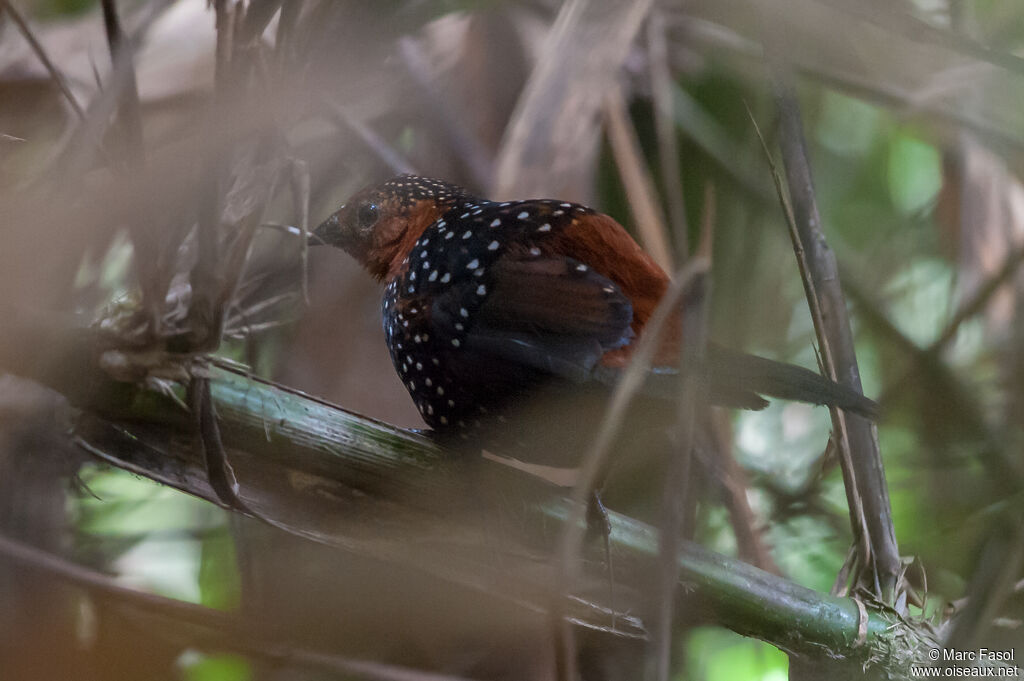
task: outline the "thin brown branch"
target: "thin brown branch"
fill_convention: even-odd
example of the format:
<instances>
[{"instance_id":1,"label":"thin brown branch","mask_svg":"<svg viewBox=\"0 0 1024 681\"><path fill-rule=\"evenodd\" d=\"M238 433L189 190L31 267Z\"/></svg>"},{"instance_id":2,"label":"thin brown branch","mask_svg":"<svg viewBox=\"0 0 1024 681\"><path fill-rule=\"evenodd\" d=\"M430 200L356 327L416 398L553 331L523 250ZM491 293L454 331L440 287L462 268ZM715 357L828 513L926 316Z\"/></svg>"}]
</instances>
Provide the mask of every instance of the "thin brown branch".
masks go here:
<instances>
[{"instance_id":1,"label":"thin brown branch","mask_svg":"<svg viewBox=\"0 0 1024 681\"><path fill-rule=\"evenodd\" d=\"M471 133L472 129L460 115L438 91L437 83L433 82L426 66L428 60L414 39L407 36L399 40L399 48L403 63L427 108L447 137L451 147L469 171L476 186L483 188L491 188L494 172L493 160L483 144Z\"/></svg>"},{"instance_id":2,"label":"thin brown branch","mask_svg":"<svg viewBox=\"0 0 1024 681\"><path fill-rule=\"evenodd\" d=\"M688 255L688 232L680 165L680 156L674 108L673 80L669 67L665 20L662 9L656 6L651 11L648 24L648 52L655 125L658 142L658 156L668 211L669 222L675 243L675 252L680 260L685 260Z\"/></svg>"},{"instance_id":3,"label":"thin brown branch","mask_svg":"<svg viewBox=\"0 0 1024 681\"><path fill-rule=\"evenodd\" d=\"M197 258L190 274L192 296L189 314L191 329L191 345L194 350L214 349L219 344L224 310L215 303L220 297L224 282L221 273L221 224L222 198L226 182L226 160L229 155L228 150L213 151L212 147L203 157L203 172L204 184L197 198L198 208L198 221L196 234ZM217 34L212 113L207 123L207 135L212 139L218 138L227 123L224 119L231 83L233 31L234 22L229 0L215 0L213 4Z\"/></svg>"},{"instance_id":4,"label":"thin brown branch","mask_svg":"<svg viewBox=\"0 0 1024 681\"><path fill-rule=\"evenodd\" d=\"M881 303L876 300L853 277L848 277L847 290L851 300L858 308L867 326L882 335L888 346L907 356L914 363L907 372L897 377L881 398L884 403L890 399L889 392L896 388L903 390L908 382L917 383L920 379L914 380L916 375L925 379L929 395L941 397L942 404L926 403L922 408L946 411L955 419L953 423L959 435L975 438L980 444L976 455L986 464L982 469L1000 493L1010 495L1016 493L1024 483L1024 470L1006 450L1005 437L991 427L976 398L972 398L960 381L941 361L939 354L930 348L922 349L897 326L884 312Z\"/></svg>"},{"instance_id":5,"label":"thin brown branch","mask_svg":"<svg viewBox=\"0 0 1024 681\"><path fill-rule=\"evenodd\" d=\"M748 106L747 111L768 163L781 207L788 227L810 312L817 333L824 328L820 300L815 291L815 282L809 271L806 256L791 205L786 195L781 176L761 131ZM845 488L855 544L853 555L866 562L871 554L862 499L853 485L847 484ZM837 450L837 457L843 472L844 481L856 479L853 466L844 414L835 409L830 409L833 426L833 441ZM828 350L831 346L827 337L818 334L822 360L830 360L832 355ZM825 370L828 375L835 381L834 371Z\"/></svg>"},{"instance_id":6,"label":"thin brown branch","mask_svg":"<svg viewBox=\"0 0 1024 681\"><path fill-rule=\"evenodd\" d=\"M557 16L545 39L536 63L508 124L496 164L493 196L498 199L520 196L558 196L587 203L592 184L590 175L599 139L598 117L608 91L616 85L616 77L652 4L651 0L624 2L617 0L570 0L561 5Z\"/></svg>"},{"instance_id":7,"label":"thin brown branch","mask_svg":"<svg viewBox=\"0 0 1024 681\"><path fill-rule=\"evenodd\" d=\"M340 127L354 132L357 138L393 172L399 174L417 174L416 169L401 153L383 139L370 127L350 114L348 110L326 100L321 100L325 108L335 123Z\"/></svg>"},{"instance_id":8,"label":"thin brown branch","mask_svg":"<svg viewBox=\"0 0 1024 681\"><path fill-rule=\"evenodd\" d=\"M665 220L657 200L657 193L644 159L637 134L632 125L625 101L619 88L614 88L606 97L604 109L608 137L642 244L654 260L666 271L674 270L672 254L666 236Z\"/></svg>"},{"instance_id":9,"label":"thin brown branch","mask_svg":"<svg viewBox=\"0 0 1024 681\"><path fill-rule=\"evenodd\" d=\"M370 681L471 681L463 677L428 672L366 660L359 660L300 648L288 641L267 638L249 618L123 586L115 579L14 539L0 535L0 554L19 563L50 574L114 602L128 611L157 617L163 623L173 627L177 636L208 651L217 652L227 649L258 659L278 663L290 663L313 669L338 673ZM162 633L160 627L148 629L154 634Z\"/></svg>"},{"instance_id":10,"label":"thin brown branch","mask_svg":"<svg viewBox=\"0 0 1024 681\"><path fill-rule=\"evenodd\" d=\"M968 36L939 28L913 15L908 6L894 5L883 0L869 0L865 2L851 3L840 0L816 0L843 13L879 27L891 34L909 40L937 46L978 60L1006 70L1017 75L1024 75L1024 59L1011 52L994 50Z\"/></svg>"},{"instance_id":11,"label":"thin brown branch","mask_svg":"<svg viewBox=\"0 0 1024 681\"><path fill-rule=\"evenodd\" d=\"M994 273L976 290L971 298L963 302L940 334L925 351L935 353L941 352L956 335L961 325L984 310L992 298L1003 286L1007 284L1018 271L1024 261L1024 246L1021 246L1008 253L999 269Z\"/></svg>"},{"instance_id":12,"label":"thin brown branch","mask_svg":"<svg viewBox=\"0 0 1024 681\"><path fill-rule=\"evenodd\" d=\"M132 45L124 34L116 7L116 0L102 0L101 4L104 18L104 24L112 65L118 64L124 52L127 65L126 83L119 93L117 120L123 134L125 156L131 165L140 165L144 160L144 149L141 110L136 75L131 55Z\"/></svg>"},{"instance_id":13,"label":"thin brown branch","mask_svg":"<svg viewBox=\"0 0 1024 681\"><path fill-rule=\"evenodd\" d=\"M674 640L675 595L678 587L678 555L682 545L681 534L687 523L688 491L693 492L690 479L698 416L706 422L706 407L701 409L701 398L706 392L705 358L708 332L708 317L710 290L710 262L703 254L692 259L699 267L683 297L680 323L685 332L680 355L679 399L674 437L674 453L668 466L662 491L662 518L659 529L659 578L655 594L656 612L652 629L651 664L656 681L668 681L671 675L671 656ZM710 205L705 215L714 215Z\"/></svg>"},{"instance_id":14,"label":"thin brown branch","mask_svg":"<svg viewBox=\"0 0 1024 681\"><path fill-rule=\"evenodd\" d=\"M828 246L822 231L803 134L803 125L795 94L783 71L777 65L775 81L775 100L780 116L780 145L797 229L798 243L806 256L813 292L808 290L809 300L817 298L821 313L815 324L826 372L838 382L862 393L851 327L834 254ZM853 479L844 477L849 496L860 495L871 554L863 566L872 568L872 582L862 579L857 580L863 585L871 587L886 603L893 600L901 566L894 530L886 480L874 425L868 420L852 414L833 420L841 446L844 433L848 441Z\"/></svg>"},{"instance_id":15,"label":"thin brown branch","mask_svg":"<svg viewBox=\"0 0 1024 681\"><path fill-rule=\"evenodd\" d=\"M557 628L556 652L561 664L558 678L574 678L574 638L564 619L564 596L579 577L586 529L586 510L592 494L600 485L605 473L612 444L624 421L630 402L641 388L659 345L663 331L676 311L680 300L698 278L706 272L707 262L703 258L691 259L673 279L668 289L645 326L644 333L636 344L629 366L615 387L593 442L581 462L579 477L571 497L571 510L561 534L556 551L557 569L554 593L556 599L551 608L551 617Z\"/></svg>"},{"instance_id":16,"label":"thin brown branch","mask_svg":"<svg viewBox=\"0 0 1024 681\"><path fill-rule=\"evenodd\" d=\"M994 145L1005 146L1018 150L1024 149L1024 141L1018 133L1001 125L991 117L961 106L952 106L944 102L920 101L915 92L899 86L883 82L878 79L831 67L825 63L805 62L795 65L800 74L807 76L828 87L878 105L935 119L953 127L964 128L981 134ZM685 17L677 20L676 25L685 27L688 39L703 47L721 48L736 56L762 64L765 57L760 45L742 35L729 26L700 18Z\"/></svg>"},{"instance_id":17,"label":"thin brown branch","mask_svg":"<svg viewBox=\"0 0 1024 681\"><path fill-rule=\"evenodd\" d=\"M192 418L192 442L193 446L205 463L208 481L220 501L228 508L245 513L250 511L238 495L240 487L234 470L224 449L221 437L215 409L210 392L209 377L194 375L188 385L188 405Z\"/></svg>"}]
</instances>

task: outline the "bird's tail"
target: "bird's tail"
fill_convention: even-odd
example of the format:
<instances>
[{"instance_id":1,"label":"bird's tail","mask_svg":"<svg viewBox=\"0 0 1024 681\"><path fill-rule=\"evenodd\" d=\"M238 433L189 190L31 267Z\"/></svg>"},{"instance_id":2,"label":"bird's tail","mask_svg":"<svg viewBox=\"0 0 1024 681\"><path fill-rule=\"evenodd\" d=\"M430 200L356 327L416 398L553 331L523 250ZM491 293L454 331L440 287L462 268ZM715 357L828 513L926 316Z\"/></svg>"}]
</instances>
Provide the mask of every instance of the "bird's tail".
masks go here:
<instances>
[{"instance_id":1,"label":"bird's tail","mask_svg":"<svg viewBox=\"0 0 1024 681\"><path fill-rule=\"evenodd\" d=\"M846 386L842 385L806 368L740 352L712 344L707 349L707 360L710 387L713 397L719 397L721 403L728 404L729 396L754 396L763 395L821 405L836 406L872 419L878 416L878 405L872 400Z\"/></svg>"},{"instance_id":2,"label":"bird's tail","mask_svg":"<svg viewBox=\"0 0 1024 681\"><path fill-rule=\"evenodd\" d=\"M784 363L710 344L706 352L707 379L710 401L718 405L756 410L764 408L768 403L761 395L821 405L835 406L874 420L878 414L878 404L861 394L805 368ZM657 369L651 372L644 385L643 392L651 396L672 399L678 394L678 373L673 369ZM609 374L600 379L610 383L618 377Z\"/></svg>"}]
</instances>

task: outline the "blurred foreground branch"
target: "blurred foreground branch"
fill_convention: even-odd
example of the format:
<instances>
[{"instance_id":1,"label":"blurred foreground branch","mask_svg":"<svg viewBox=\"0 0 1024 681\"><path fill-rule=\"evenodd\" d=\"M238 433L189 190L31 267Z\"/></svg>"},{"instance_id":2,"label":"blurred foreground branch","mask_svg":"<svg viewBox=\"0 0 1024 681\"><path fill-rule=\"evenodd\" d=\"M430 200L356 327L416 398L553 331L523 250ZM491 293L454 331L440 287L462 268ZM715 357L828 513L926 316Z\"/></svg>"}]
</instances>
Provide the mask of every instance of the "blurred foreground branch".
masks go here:
<instances>
[{"instance_id":1,"label":"blurred foreground branch","mask_svg":"<svg viewBox=\"0 0 1024 681\"><path fill-rule=\"evenodd\" d=\"M210 362L195 369L208 376L226 450L238 475L241 497L254 516L290 533L364 555L410 565L491 596L513 593L515 605L541 614L550 602L554 571L550 558L572 506L557 486L500 463L476 457L449 457L423 437L358 416L289 389L252 378L233 368ZM868 608L857 601L816 592L687 542L679 554L680 587L675 606L741 633L763 639L807 660L833 661L852 670L872 665L894 678L907 677L910 663L931 639L930 633L884 610ZM93 334L23 326L14 336L25 342L34 340L51 362L13 365L0 347L0 367L26 372L73 398L82 410L74 436L81 447L109 463L218 503L206 478L203 460L190 445L190 420L173 394L108 379L93 365L102 352ZM654 529L614 512L610 517L617 602L603 605L607 591L600 547L589 546L586 572L574 586L566 614L576 625L610 636L645 637L643 622L613 611L645 613L639 594L657 564L657 537Z\"/></svg>"}]
</instances>

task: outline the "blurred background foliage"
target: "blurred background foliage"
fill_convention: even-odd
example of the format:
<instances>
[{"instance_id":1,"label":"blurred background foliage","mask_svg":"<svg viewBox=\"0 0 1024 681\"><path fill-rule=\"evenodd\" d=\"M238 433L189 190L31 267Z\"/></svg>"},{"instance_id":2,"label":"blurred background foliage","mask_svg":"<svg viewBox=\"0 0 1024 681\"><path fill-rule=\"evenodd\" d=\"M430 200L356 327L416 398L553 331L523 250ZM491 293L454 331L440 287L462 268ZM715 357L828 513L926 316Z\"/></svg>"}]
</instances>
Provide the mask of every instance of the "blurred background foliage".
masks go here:
<instances>
[{"instance_id":1,"label":"blurred background foliage","mask_svg":"<svg viewBox=\"0 0 1024 681\"><path fill-rule=\"evenodd\" d=\"M1024 242L1024 59L1024 4L955 0L856 3L856 8L832 0L773 2L656 2L670 81L658 83L651 75L656 29L644 23L610 82L622 92L642 169L654 181L661 220L672 225L671 197L680 190L687 232L664 230L678 253L682 233L693 243L714 188L713 338L729 345L814 368L814 335L781 212L751 115L773 143L774 112L761 52L760 25L768 18L782 26L797 72L807 140L825 232L838 257L850 296L866 393L884 404L879 431L901 554L917 559L907 572L937 623L965 595L992 538L1021 518L1021 332L1020 276L1013 275L973 315L949 325ZM496 188L497 163L516 106L559 6L555 1L320 3L321 23L295 51L289 85L303 91L281 127L288 155L305 163L312 179L310 218L314 224L358 187L391 174L396 157L418 170L488 193ZM270 229L256 237L250 269L261 274L239 301L222 353L252 366L253 371L402 427L421 425L386 356L377 313L379 291L348 259L337 253L311 253L309 308L298 293L298 248ZM148 590L216 608L238 608L242 583L230 513L101 463L85 463L76 472L81 485L57 491L61 532L53 541L76 560ZM840 472L827 448L830 425L824 410L776 401L763 412L729 413L736 458L745 470L754 528L771 554L769 567L805 586L828 591L852 543ZM154 157L194 138L214 80L214 17L202 0L164 2L119 2L128 27L156 17L137 49L136 65L147 148ZM0 189L11 193L45 169L77 123L10 19L0 14ZM97 3L90 0L17 1L77 98L88 103L110 71ZM679 678L713 681L787 678L787 657L769 645L703 626L681 636ZM69 311L94 316L137 297L132 241L118 228L80 254ZM561 198L586 201L636 230L635 201L622 177L627 163L603 133L586 165L551 191ZM244 658L169 647L168 670L134 678L236 681L262 678ZM1019 642L1024 605L1018 556L1012 592L1004 594L984 643L993 649ZM733 522L718 500L708 496L699 506L697 538L718 552L737 553ZM266 221L295 225L297 212L285 193L269 202ZM74 635L87 642L97 613L80 604ZM679 151L666 162L658 115L666 116ZM4 397L4 430L14 432L12 400ZM107 678L131 678L132 665L114 665ZM35 539L32 522L2 531ZM0 614L0 631L17 624L17 616ZM674 165L682 183L675 187L665 173ZM596 84L572 83L566 97ZM273 21L264 40L274 43Z\"/></svg>"}]
</instances>

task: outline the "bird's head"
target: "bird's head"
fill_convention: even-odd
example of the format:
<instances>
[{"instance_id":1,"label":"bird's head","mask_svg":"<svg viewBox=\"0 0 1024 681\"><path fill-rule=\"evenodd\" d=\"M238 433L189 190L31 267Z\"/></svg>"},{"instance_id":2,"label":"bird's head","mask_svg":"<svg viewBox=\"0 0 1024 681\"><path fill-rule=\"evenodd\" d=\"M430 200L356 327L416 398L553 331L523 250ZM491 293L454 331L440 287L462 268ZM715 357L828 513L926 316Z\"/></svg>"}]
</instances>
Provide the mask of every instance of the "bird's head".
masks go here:
<instances>
[{"instance_id":1,"label":"bird's head","mask_svg":"<svg viewBox=\"0 0 1024 681\"><path fill-rule=\"evenodd\" d=\"M463 188L433 179L409 175L401 175L375 186L368 187L360 191L312 231L310 245L326 244L345 250L379 279L390 278L400 269L403 261L426 228L436 221L456 203L468 196Z\"/></svg>"}]
</instances>

